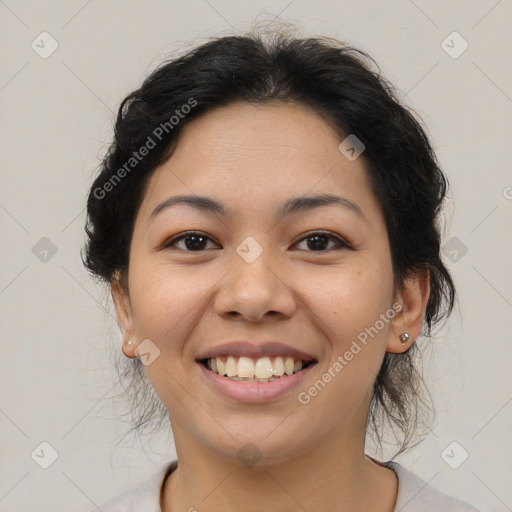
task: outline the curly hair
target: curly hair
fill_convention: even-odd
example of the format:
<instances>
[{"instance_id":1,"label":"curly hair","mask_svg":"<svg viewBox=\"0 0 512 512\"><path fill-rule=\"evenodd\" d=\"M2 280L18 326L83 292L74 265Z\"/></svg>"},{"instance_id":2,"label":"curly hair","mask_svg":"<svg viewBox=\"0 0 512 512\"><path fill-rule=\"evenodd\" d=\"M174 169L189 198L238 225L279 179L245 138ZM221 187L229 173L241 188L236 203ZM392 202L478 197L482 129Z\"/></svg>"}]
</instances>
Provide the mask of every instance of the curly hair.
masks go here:
<instances>
[{"instance_id":1,"label":"curly hair","mask_svg":"<svg viewBox=\"0 0 512 512\"><path fill-rule=\"evenodd\" d=\"M399 100L396 90L383 76L374 60L366 53L332 38L322 37L301 38L277 30L266 38L255 32L242 36L226 36L213 38L180 56L162 63L143 82L140 88L130 93L119 106L113 140L100 166L100 171L90 189L87 202L86 242L82 254L83 263L92 275L108 284L119 275L119 283L127 288L126 280L133 227L148 181L155 169L168 159L184 126L192 120L215 108L239 102L266 104L273 102L300 103L311 107L343 137L353 134L365 145L363 158L373 190L382 208L387 228L395 283L402 287L406 277L426 269L429 273L430 292L424 318L422 334L431 338L433 326L452 312L455 299L455 285L441 258L439 217L448 185L427 135L412 111ZM381 432L386 424L391 427L399 444L399 453L409 448L423 410L430 419L434 414L418 365L417 347L415 342L407 352L400 354L386 353L374 386L367 420L381 446ZM137 398L134 429L139 431L159 413L162 419L168 412L153 392L138 358L125 362L124 376L130 380L129 393Z\"/></svg>"}]
</instances>

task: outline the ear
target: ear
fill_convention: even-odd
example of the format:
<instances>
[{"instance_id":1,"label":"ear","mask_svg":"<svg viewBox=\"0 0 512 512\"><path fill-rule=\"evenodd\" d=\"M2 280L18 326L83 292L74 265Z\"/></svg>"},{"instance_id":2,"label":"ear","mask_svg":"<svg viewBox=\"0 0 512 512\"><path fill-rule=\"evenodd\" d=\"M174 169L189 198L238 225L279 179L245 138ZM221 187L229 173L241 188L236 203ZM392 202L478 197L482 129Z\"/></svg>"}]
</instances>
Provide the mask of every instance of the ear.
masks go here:
<instances>
[{"instance_id":1,"label":"ear","mask_svg":"<svg viewBox=\"0 0 512 512\"><path fill-rule=\"evenodd\" d=\"M402 353L408 350L419 336L422 328L425 311L430 294L430 274L428 270L424 270L413 273L406 278L402 289L396 291L394 304L400 304L399 312L395 315L391 322L386 349L387 352L396 353ZM403 345L399 337L404 333L408 333L409 337L408 341Z\"/></svg>"},{"instance_id":2,"label":"ear","mask_svg":"<svg viewBox=\"0 0 512 512\"><path fill-rule=\"evenodd\" d=\"M134 352L136 345L134 337L135 333L131 304L127 287L121 283L120 275L117 270L114 276L111 280L110 285L111 295L115 306L118 324L122 335L122 350L125 356L131 358L135 358L136 356ZM132 341L131 345L127 345L129 341Z\"/></svg>"}]
</instances>

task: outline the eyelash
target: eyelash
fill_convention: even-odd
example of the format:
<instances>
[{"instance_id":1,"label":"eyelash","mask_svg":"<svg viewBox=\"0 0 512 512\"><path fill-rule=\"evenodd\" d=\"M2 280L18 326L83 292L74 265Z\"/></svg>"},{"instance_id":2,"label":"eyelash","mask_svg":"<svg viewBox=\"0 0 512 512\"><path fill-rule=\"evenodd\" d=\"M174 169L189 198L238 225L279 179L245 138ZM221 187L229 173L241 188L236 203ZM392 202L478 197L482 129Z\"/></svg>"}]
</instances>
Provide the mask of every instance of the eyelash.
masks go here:
<instances>
[{"instance_id":1,"label":"eyelash","mask_svg":"<svg viewBox=\"0 0 512 512\"><path fill-rule=\"evenodd\" d=\"M295 245L304 241L316 235L321 235L336 241L338 249L352 249L350 245L338 236L335 235L327 231L321 230L309 232L294 244ZM162 249L171 249L172 246L178 242L192 236L199 236L207 239L213 241L210 237L201 232L195 231L187 231L169 240L163 245ZM334 248L317 251L307 251L305 252L320 253L325 253L330 252L334 249ZM193 251L182 249L178 249L185 252L192 253L197 253L204 252L207 250Z\"/></svg>"}]
</instances>

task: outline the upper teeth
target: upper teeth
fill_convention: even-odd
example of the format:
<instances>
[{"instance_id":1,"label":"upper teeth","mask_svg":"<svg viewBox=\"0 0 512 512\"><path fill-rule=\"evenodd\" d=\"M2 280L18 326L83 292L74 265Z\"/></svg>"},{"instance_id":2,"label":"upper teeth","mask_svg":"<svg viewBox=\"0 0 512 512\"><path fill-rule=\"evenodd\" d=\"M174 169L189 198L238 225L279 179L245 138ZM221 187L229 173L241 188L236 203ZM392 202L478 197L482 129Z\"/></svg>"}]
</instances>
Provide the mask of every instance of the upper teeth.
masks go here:
<instances>
[{"instance_id":1,"label":"upper teeth","mask_svg":"<svg viewBox=\"0 0 512 512\"><path fill-rule=\"evenodd\" d=\"M229 377L233 377L260 378L264 379L285 374L290 375L302 369L303 365L303 360L295 360L291 357L284 358L280 356L273 358L273 362L270 357L264 357L254 360L251 358L243 356L229 356L225 357L217 357L208 359L208 368L222 376L225 375Z\"/></svg>"}]
</instances>

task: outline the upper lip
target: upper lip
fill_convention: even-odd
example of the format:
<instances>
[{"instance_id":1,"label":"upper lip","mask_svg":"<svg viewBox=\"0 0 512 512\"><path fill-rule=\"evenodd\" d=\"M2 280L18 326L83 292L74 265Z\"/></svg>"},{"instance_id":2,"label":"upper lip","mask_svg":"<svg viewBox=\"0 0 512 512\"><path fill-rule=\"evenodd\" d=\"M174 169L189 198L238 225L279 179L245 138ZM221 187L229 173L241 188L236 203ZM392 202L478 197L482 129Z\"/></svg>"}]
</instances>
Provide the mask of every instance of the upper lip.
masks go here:
<instances>
[{"instance_id":1,"label":"upper lip","mask_svg":"<svg viewBox=\"0 0 512 512\"><path fill-rule=\"evenodd\" d=\"M201 360L213 358L219 356L245 356L251 358L258 358L266 356L286 356L292 357L296 360L311 361L317 361L314 356L284 343L272 341L266 341L255 343L243 340L226 343L210 348L200 354L196 360Z\"/></svg>"}]
</instances>

